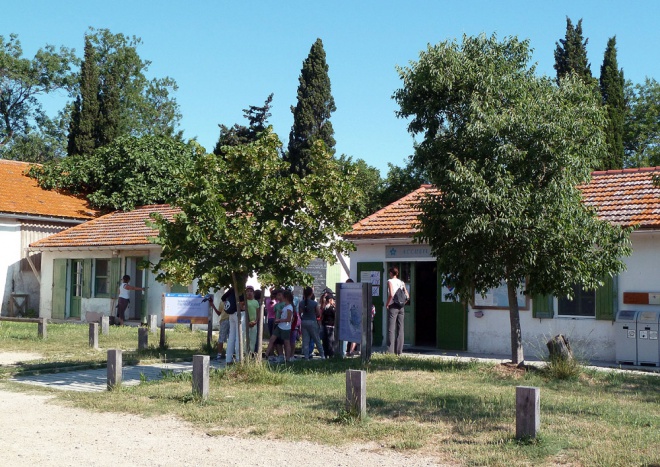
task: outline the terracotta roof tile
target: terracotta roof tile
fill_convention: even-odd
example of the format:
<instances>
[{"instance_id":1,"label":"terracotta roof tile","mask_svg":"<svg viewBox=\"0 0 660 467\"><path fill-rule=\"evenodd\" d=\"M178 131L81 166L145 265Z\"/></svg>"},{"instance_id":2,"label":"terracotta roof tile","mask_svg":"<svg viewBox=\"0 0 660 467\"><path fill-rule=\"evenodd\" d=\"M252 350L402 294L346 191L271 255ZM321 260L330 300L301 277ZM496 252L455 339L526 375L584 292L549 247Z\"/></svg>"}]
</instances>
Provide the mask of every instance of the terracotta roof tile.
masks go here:
<instances>
[{"instance_id":1,"label":"terracotta roof tile","mask_svg":"<svg viewBox=\"0 0 660 467\"><path fill-rule=\"evenodd\" d=\"M156 236L157 231L147 226L146 222L150 214L156 212L171 220L181 210L167 205L149 205L137 208L133 211L123 212L117 211L76 226L33 243L29 246L37 249L117 246L140 245L152 245L148 238Z\"/></svg>"},{"instance_id":2,"label":"terracotta roof tile","mask_svg":"<svg viewBox=\"0 0 660 467\"><path fill-rule=\"evenodd\" d=\"M600 218L616 225L627 226L638 225L639 228L660 228L660 187L655 186L653 182L654 176L660 176L660 167L644 168L593 172L591 181L587 184L579 187L583 193L585 203L595 207ZM345 235L345 239L401 238L412 237L417 231L415 226L419 212L414 206L421 196L437 191L432 185L422 185L419 189L391 204L353 225L352 230Z\"/></svg>"},{"instance_id":3,"label":"terracotta roof tile","mask_svg":"<svg viewBox=\"0 0 660 467\"><path fill-rule=\"evenodd\" d=\"M19 215L29 215L80 219L85 220L94 218L97 214L94 210L90 209L86 201L79 198L58 192L41 189L33 179L24 174L29 168L31 164L23 162L0 160L0 213L6 213Z\"/></svg>"}]
</instances>

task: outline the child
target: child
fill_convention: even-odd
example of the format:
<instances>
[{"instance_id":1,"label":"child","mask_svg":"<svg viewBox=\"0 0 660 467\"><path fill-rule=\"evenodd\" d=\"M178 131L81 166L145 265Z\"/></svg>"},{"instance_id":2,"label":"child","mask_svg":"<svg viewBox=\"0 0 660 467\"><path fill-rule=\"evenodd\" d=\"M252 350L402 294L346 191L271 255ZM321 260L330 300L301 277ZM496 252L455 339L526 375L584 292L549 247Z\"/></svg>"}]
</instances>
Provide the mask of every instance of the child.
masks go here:
<instances>
[{"instance_id":1,"label":"child","mask_svg":"<svg viewBox=\"0 0 660 467\"><path fill-rule=\"evenodd\" d=\"M284 358L280 358L279 362L291 360L291 347L290 342L291 326L291 322L293 314L293 295L291 291L287 290L283 292L278 293L278 298L282 297L284 301L283 305L277 314L274 322L275 326L273 336L271 336L266 352L266 357L272 357L273 349L276 344L277 339L283 340L284 352Z\"/></svg>"}]
</instances>

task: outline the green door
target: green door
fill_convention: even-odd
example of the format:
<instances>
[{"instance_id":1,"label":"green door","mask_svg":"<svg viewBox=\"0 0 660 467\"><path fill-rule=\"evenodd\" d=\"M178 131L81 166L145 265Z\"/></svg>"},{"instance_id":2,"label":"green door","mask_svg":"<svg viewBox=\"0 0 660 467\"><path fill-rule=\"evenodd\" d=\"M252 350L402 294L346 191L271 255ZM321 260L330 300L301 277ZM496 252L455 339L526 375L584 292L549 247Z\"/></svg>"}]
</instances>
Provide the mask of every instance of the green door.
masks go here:
<instances>
[{"instance_id":1,"label":"green door","mask_svg":"<svg viewBox=\"0 0 660 467\"><path fill-rule=\"evenodd\" d=\"M83 260L79 259L70 261L72 266L69 292L70 290L70 303L69 318L80 318L81 310L81 301L83 293Z\"/></svg>"},{"instance_id":2,"label":"green door","mask_svg":"<svg viewBox=\"0 0 660 467\"><path fill-rule=\"evenodd\" d=\"M444 298L448 290L443 287L442 276L438 270L438 295L437 300L438 304L437 325L437 347L444 350L467 350L467 310L466 306L459 302L450 301Z\"/></svg>"},{"instance_id":3,"label":"green door","mask_svg":"<svg viewBox=\"0 0 660 467\"><path fill-rule=\"evenodd\" d=\"M367 272L369 271L378 273L378 285L372 283L372 290L377 293L372 293L372 304L375 306L376 312L373 325L373 346L379 346L383 345L383 332L382 330L385 310L384 307L384 295L387 282L383 282L383 274L384 270L382 262L359 262L357 265L357 280L360 281L362 276L362 272ZM379 287L376 292L375 287Z\"/></svg>"},{"instance_id":4,"label":"green door","mask_svg":"<svg viewBox=\"0 0 660 467\"><path fill-rule=\"evenodd\" d=\"M142 279L140 287L145 288L142 294L140 313L140 318L141 324L146 325L148 318L148 295L147 297L148 290L146 288L148 285L148 269L141 269L138 265L138 272ZM142 257L142 261L148 261L148 257Z\"/></svg>"},{"instance_id":5,"label":"green door","mask_svg":"<svg viewBox=\"0 0 660 467\"><path fill-rule=\"evenodd\" d=\"M51 317L54 319L64 319L66 310L67 272L68 259L53 259L53 272L52 295L52 310Z\"/></svg>"}]
</instances>

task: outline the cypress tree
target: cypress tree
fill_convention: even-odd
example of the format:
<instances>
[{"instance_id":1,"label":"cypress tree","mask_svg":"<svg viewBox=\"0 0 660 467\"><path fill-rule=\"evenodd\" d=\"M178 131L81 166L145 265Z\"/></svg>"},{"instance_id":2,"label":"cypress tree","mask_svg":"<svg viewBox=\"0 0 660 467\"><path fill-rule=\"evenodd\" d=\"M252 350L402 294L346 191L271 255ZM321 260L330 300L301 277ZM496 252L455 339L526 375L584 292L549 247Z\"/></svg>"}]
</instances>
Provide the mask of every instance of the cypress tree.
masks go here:
<instances>
[{"instance_id":1,"label":"cypress tree","mask_svg":"<svg viewBox=\"0 0 660 467\"><path fill-rule=\"evenodd\" d=\"M556 44L555 55L555 63L554 67L557 73L557 82L571 73L576 74L585 84L592 85L596 84L591 72L590 65L587 58L586 46L589 40L583 38L581 18L575 27L569 17L566 17L566 35L564 39L560 39Z\"/></svg>"},{"instance_id":2,"label":"cypress tree","mask_svg":"<svg viewBox=\"0 0 660 467\"><path fill-rule=\"evenodd\" d=\"M623 70L618 68L616 44L616 35L608 40L600 75L600 88L607 115L607 120L605 132L608 154L604 159L601 168L605 170L623 168L624 150L623 139L626 108L624 93L624 77Z\"/></svg>"},{"instance_id":3,"label":"cypress tree","mask_svg":"<svg viewBox=\"0 0 660 467\"><path fill-rule=\"evenodd\" d=\"M291 165L290 171L304 177L308 172L309 151L315 141L322 140L325 144L327 149L334 154L335 141L333 128L330 119L331 113L336 110L334 99L331 93L331 87L328 72L329 68L326 62L326 55L320 37L311 47L308 57L303 61L303 65L299 79L299 86L297 92L297 105L291 108L294 117L294 121L289 137L288 150L284 157Z\"/></svg>"},{"instance_id":4,"label":"cypress tree","mask_svg":"<svg viewBox=\"0 0 660 467\"><path fill-rule=\"evenodd\" d=\"M95 50L89 37L85 37L84 59L81 66L80 85L80 93L74 105L68 143L68 151L70 155L77 154L90 155L98 145L99 105L99 74Z\"/></svg>"},{"instance_id":5,"label":"cypress tree","mask_svg":"<svg viewBox=\"0 0 660 467\"><path fill-rule=\"evenodd\" d=\"M115 70L111 69L103 78L99 100L99 124L98 128L99 134L99 146L104 146L110 143L116 138L122 134L120 124L122 119L121 114L120 91L118 83L118 77L114 74Z\"/></svg>"}]
</instances>

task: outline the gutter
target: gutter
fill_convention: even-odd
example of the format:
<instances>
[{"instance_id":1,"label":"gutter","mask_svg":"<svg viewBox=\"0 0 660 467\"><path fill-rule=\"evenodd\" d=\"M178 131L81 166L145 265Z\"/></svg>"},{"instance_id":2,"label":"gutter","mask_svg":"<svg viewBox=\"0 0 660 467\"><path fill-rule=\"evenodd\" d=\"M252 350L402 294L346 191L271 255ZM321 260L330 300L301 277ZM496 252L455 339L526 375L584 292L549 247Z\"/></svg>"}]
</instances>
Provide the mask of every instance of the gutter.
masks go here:
<instances>
[{"instance_id":1,"label":"gutter","mask_svg":"<svg viewBox=\"0 0 660 467\"><path fill-rule=\"evenodd\" d=\"M9 218L19 220L27 220L45 222L52 222L72 224L76 225L95 219L93 218L78 218L80 219L73 218L61 217L45 216L35 215L16 213L8 213L0 213L0 219L5 218Z\"/></svg>"}]
</instances>

